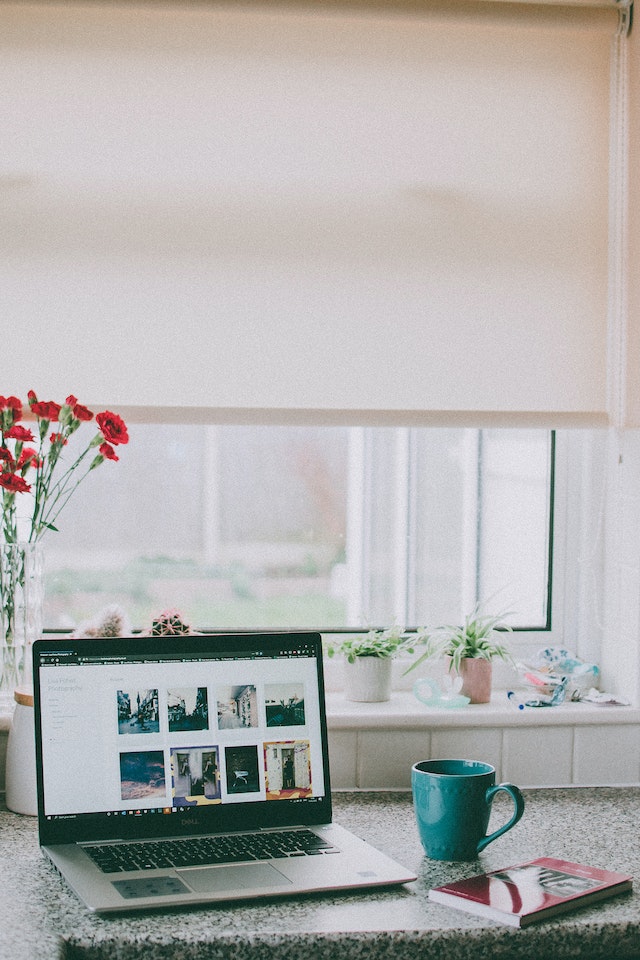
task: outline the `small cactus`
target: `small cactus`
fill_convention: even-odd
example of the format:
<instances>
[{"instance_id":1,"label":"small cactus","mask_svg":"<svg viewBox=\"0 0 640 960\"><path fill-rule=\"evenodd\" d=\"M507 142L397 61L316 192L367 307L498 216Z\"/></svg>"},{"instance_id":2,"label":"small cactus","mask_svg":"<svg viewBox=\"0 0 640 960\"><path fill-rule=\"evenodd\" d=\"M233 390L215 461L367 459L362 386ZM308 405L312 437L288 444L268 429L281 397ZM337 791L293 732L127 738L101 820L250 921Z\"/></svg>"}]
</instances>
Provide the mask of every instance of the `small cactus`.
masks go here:
<instances>
[{"instance_id":1,"label":"small cactus","mask_svg":"<svg viewBox=\"0 0 640 960\"><path fill-rule=\"evenodd\" d=\"M124 610L119 606L114 604L103 609L94 618L81 622L71 636L75 638L104 638L129 636L132 630L129 620Z\"/></svg>"},{"instance_id":2,"label":"small cactus","mask_svg":"<svg viewBox=\"0 0 640 960\"><path fill-rule=\"evenodd\" d=\"M117 605L111 605L103 610L97 617L97 636L104 637L121 637L130 634L131 630L127 617L123 609Z\"/></svg>"},{"instance_id":3,"label":"small cactus","mask_svg":"<svg viewBox=\"0 0 640 960\"><path fill-rule=\"evenodd\" d=\"M153 620L151 632L152 636L183 636L191 633L191 628L189 624L185 622L180 612L175 609L171 609L163 612Z\"/></svg>"}]
</instances>

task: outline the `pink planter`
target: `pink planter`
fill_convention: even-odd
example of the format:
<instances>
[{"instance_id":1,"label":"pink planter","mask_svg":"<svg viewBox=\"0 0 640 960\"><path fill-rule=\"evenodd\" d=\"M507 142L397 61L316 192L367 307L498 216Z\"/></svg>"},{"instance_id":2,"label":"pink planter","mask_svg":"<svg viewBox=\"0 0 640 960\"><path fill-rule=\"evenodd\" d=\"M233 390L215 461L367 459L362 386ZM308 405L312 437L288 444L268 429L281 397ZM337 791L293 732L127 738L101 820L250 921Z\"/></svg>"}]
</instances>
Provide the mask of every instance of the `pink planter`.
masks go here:
<instances>
[{"instance_id":1,"label":"pink planter","mask_svg":"<svg viewBox=\"0 0 640 960\"><path fill-rule=\"evenodd\" d=\"M464 682L460 693L470 698L470 703L486 703L490 701L492 685L492 665L490 661L483 658L463 658L458 673Z\"/></svg>"}]
</instances>

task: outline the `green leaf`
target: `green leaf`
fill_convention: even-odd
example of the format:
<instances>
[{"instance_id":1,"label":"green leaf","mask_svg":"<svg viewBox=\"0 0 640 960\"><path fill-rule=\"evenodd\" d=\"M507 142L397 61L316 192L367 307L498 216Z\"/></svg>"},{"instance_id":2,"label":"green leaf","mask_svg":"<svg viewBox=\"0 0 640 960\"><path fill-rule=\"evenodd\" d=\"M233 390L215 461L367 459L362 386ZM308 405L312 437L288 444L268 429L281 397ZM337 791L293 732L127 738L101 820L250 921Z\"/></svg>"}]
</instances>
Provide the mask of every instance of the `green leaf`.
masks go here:
<instances>
[{"instance_id":1,"label":"green leaf","mask_svg":"<svg viewBox=\"0 0 640 960\"><path fill-rule=\"evenodd\" d=\"M508 663L513 663L513 658L504 639L504 633L513 630L506 620L512 613L504 612L496 615L482 614L480 602L466 618L463 626L440 626L425 634L424 643L426 648L422 655L407 668L405 674L414 669L426 660L451 657L451 669L458 670L462 660L466 658L501 659Z\"/></svg>"}]
</instances>

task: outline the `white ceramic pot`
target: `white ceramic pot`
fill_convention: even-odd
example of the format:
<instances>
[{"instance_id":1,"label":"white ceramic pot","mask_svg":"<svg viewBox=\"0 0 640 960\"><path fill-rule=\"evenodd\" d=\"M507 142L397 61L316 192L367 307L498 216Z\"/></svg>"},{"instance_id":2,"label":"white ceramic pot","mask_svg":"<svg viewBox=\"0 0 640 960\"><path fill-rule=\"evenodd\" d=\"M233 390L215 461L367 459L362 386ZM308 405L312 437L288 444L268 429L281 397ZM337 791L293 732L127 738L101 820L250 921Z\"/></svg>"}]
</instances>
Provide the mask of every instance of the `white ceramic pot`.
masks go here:
<instances>
[{"instance_id":1,"label":"white ceramic pot","mask_svg":"<svg viewBox=\"0 0 640 960\"><path fill-rule=\"evenodd\" d=\"M29 685L15 689L15 707L7 744L6 767L6 806L15 813L37 816L37 802L33 692Z\"/></svg>"},{"instance_id":2,"label":"white ceramic pot","mask_svg":"<svg viewBox=\"0 0 640 960\"><path fill-rule=\"evenodd\" d=\"M344 666L345 696L348 700L364 702L379 702L389 700L391 695L392 659L372 656L357 657L352 664L345 660Z\"/></svg>"}]
</instances>

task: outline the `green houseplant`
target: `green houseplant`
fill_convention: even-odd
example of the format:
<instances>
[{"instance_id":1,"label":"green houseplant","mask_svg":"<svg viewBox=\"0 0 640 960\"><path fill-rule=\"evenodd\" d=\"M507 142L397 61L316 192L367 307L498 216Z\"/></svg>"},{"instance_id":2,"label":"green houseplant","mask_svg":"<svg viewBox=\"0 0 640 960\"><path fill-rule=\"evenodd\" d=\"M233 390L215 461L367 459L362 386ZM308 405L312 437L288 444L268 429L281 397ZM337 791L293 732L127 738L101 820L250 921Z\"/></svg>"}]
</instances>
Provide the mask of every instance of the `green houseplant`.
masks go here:
<instances>
[{"instance_id":1,"label":"green houseplant","mask_svg":"<svg viewBox=\"0 0 640 960\"><path fill-rule=\"evenodd\" d=\"M406 672L411 671L426 660L447 658L449 662L449 671L460 676L463 682L461 693L470 698L471 703L484 703L490 700L492 680L492 661L498 659L513 665L513 659L504 638L505 633L512 632L506 620L508 613L490 614L482 612L482 604L478 603L460 626L445 625L436 628L423 637L424 651Z\"/></svg>"},{"instance_id":2,"label":"green houseplant","mask_svg":"<svg viewBox=\"0 0 640 960\"><path fill-rule=\"evenodd\" d=\"M337 642L327 644L327 653L330 658L339 653L344 659L345 695L347 699L358 701L373 702L390 700L392 660L402 653L413 654L417 645L423 641L422 634L408 634L401 628L393 627L385 630L373 629L364 634L349 636Z\"/></svg>"}]
</instances>

